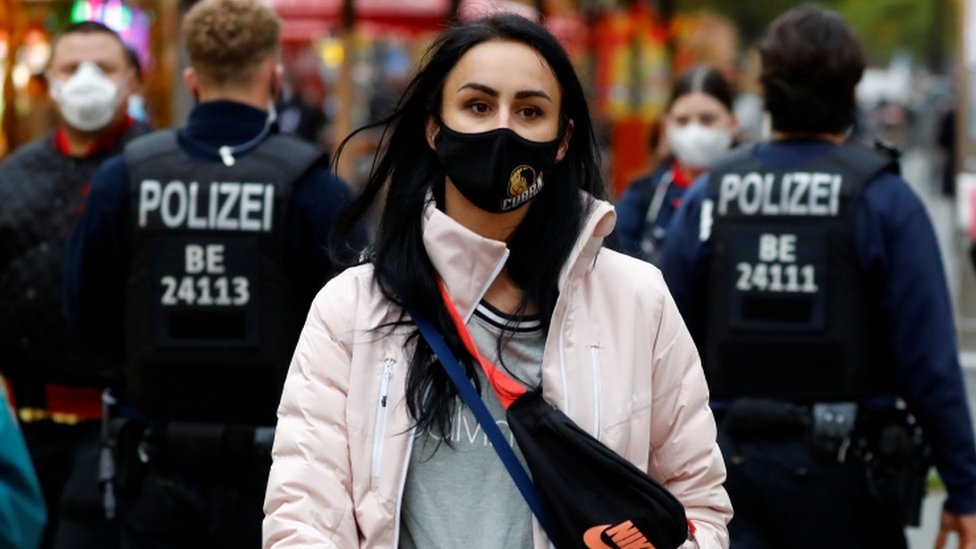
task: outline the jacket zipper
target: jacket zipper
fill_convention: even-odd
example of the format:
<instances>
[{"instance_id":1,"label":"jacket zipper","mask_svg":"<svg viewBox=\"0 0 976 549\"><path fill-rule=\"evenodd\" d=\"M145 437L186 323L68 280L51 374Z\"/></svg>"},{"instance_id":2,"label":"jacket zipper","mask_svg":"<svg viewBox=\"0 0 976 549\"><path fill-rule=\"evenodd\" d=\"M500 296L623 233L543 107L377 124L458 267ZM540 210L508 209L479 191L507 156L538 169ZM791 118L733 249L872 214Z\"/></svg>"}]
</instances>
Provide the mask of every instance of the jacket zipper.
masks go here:
<instances>
[{"instance_id":1,"label":"jacket zipper","mask_svg":"<svg viewBox=\"0 0 976 549\"><path fill-rule=\"evenodd\" d=\"M381 381L374 428L374 432L372 462L372 469L371 473L373 477L378 476L381 468L382 462L383 451L385 444L385 434L388 415L388 403L390 383L394 374L395 359L386 359L382 376Z\"/></svg>"},{"instance_id":2,"label":"jacket zipper","mask_svg":"<svg viewBox=\"0 0 976 549\"><path fill-rule=\"evenodd\" d=\"M561 411L567 414L569 413L569 400L568 381L566 369L565 354L565 326L567 321L568 315L564 310L563 315L560 321L558 339L559 337L558 353L563 395L563 404Z\"/></svg>"},{"instance_id":3,"label":"jacket zipper","mask_svg":"<svg viewBox=\"0 0 976 549\"><path fill-rule=\"evenodd\" d=\"M593 436L599 440L602 427L601 409L602 377L599 346L590 346L591 354L591 363L593 372L593 393L594 419Z\"/></svg>"}]
</instances>

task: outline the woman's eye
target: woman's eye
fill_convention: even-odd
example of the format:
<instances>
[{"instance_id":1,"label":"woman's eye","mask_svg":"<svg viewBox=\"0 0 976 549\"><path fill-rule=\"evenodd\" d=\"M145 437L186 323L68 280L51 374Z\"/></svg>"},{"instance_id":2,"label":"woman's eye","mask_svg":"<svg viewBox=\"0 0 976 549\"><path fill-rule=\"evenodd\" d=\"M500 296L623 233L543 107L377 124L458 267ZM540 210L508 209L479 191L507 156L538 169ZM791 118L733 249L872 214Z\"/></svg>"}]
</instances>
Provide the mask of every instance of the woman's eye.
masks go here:
<instances>
[{"instance_id":1,"label":"woman's eye","mask_svg":"<svg viewBox=\"0 0 976 549\"><path fill-rule=\"evenodd\" d=\"M536 118L541 115L541 111L534 107L525 107L519 111L523 118L532 119Z\"/></svg>"},{"instance_id":2,"label":"woman's eye","mask_svg":"<svg viewBox=\"0 0 976 549\"><path fill-rule=\"evenodd\" d=\"M487 104L478 102L480 103L473 103L469 105L469 109L473 112L477 114L485 114L489 111L489 107Z\"/></svg>"}]
</instances>

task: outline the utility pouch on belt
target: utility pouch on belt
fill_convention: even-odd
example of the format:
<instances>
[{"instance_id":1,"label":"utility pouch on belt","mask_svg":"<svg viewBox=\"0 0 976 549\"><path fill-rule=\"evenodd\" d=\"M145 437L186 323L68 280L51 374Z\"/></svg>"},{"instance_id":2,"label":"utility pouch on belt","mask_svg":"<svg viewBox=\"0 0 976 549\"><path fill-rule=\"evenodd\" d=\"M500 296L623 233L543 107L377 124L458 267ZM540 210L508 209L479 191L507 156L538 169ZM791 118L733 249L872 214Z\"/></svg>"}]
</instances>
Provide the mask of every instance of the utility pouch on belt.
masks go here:
<instances>
[{"instance_id":1,"label":"utility pouch on belt","mask_svg":"<svg viewBox=\"0 0 976 549\"><path fill-rule=\"evenodd\" d=\"M841 402L839 403L817 403L812 406L812 415L811 448L814 454L823 461L841 463L845 461L847 452L851 444L851 436L854 430L858 408L855 402Z\"/></svg>"},{"instance_id":2,"label":"utility pouch on belt","mask_svg":"<svg viewBox=\"0 0 976 549\"><path fill-rule=\"evenodd\" d=\"M916 526L920 523L921 507L926 491L927 476L932 463L931 449L919 424L907 410L896 409L880 414L865 422L865 428L858 430L857 449L864 464L867 483L872 493L882 505L888 508L901 519L905 526Z\"/></svg>"},{"instance_id":3,"label":"utility pouch on belt","mask_svg":"<svg viewBox=\"0 0 976 549\"><path fill-rule=\"evenodd\" d=\"M174 423L166 424L165 434L162 438L157 457L164 465L178 470L191 471L206 469L219 462L223 454L224 442L224 425L204 423Z\"/></svg>"}]
</instances>

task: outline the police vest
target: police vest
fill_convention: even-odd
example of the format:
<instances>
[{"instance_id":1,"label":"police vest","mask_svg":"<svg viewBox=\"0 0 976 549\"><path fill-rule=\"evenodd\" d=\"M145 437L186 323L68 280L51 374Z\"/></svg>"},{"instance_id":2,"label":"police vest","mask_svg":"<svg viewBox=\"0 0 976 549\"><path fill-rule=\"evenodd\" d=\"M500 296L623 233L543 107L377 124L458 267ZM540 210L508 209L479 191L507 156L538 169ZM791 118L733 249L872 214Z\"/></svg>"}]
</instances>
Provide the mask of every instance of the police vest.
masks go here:
<instances>
[{"instance_id":1,"label":"police vest","mask_svg":"<svg viewBox=\"0 0 976 549\"><path fill-rule=\"evenodd\" d=\"M755 397L802 401L858 399L887 390L890 383L890 348L884 334L884 323L877 306L881 285L869 279L858 264L854 246L855 215L864 187L882 171L897 168L897 162L890 156L857 144L845 144L798 167L779 171L757 160L753 147L740 148L710 170L708 200L703 203L702 220L711 219L712 252L705 290L703 364L713 398Z\"/></svg>"},{"instance_id":2,"label":"police vest","mask_svg":"<svg viewBox=\"0 0 976 549\"><path fill-rule=\"evenodd\" d=\"M132 254L126 289L126 400L154 420L273 424L285 373L306 311L298 302L284 266L285 221L294 183L323 155L317 148L291 137L275 134L228 166L216 159L200 160L181 150L175 131L161 131L132 142L125 151L130 183Z\"/></svg>"}]
</instances>

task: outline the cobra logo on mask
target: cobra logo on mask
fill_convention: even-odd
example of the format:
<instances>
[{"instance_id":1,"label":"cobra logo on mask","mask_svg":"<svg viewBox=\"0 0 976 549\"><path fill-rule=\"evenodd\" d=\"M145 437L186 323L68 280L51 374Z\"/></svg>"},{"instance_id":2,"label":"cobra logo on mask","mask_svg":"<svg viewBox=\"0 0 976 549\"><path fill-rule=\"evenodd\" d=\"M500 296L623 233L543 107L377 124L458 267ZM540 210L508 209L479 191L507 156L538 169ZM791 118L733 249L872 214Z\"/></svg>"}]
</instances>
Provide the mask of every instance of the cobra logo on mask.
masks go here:
<instances>
[{"instance_id":1,"label":"cobra logo on mask","mask_svg":"<svg viewBox=\"0 0 976 549\"><path fill-rule=\"evenodd\" d=\"M530 200L540 192L543 186L543 180L541 172L537 176L535 169L527 165L519 165L510 173L508 188L508 197L502 201L501 208L502 211L509 211L514 209Z\"/></svg>"},{"instance_id":2,"label":"cobra logo on mask","mask_svg":"<svg viewBox=\"0 0 976 549\"><path fill-rule=\"evenodd\" d=\"M495 213L512 211L527 203L541 191L544 185L543 176L555 163L560 142L560 138L547 142L528 141L509 128L500 128L486 132L471 134L456 132L442 123L435 139L436 154L446 174L459 192L480 209Z\"/></svg>"}]
</instances>

